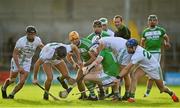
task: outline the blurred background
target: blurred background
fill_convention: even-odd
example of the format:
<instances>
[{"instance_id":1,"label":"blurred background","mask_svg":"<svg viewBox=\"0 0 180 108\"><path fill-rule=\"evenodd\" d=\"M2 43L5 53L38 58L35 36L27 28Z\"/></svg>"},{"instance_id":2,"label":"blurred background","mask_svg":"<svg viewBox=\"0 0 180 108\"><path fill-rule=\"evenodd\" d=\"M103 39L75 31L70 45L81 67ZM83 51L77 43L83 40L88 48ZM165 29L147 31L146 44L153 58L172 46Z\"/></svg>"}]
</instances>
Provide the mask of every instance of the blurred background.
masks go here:
<instances>
[{"instance_id":1,"label":"blurred background","mask_svg":"<svg viewBox=\"0 0 180 108\"><path fill-rule=\"evenodd\" d=\"M125 24L130 28L133 37L139 40L141 34L143 30L147 25L147 19L148 15L153 14L157 14L159 21L159 25L165 28L170 38L172 47L168 50L164 50L162 54L162 65L164 73L168 73L168 76L177 76L176 80L172 77L171 81L175 81L180 82L180 75L179 75L180 69L180 43L177 42L180 41L180 6L180 0L0 0L0 74L1 81L6 78L10 67L10 61L15 43L21 36L25 35L25 27L29 25L33 25L38 29L38 34L44 43L55 42L53 41L59 42L68 43L68 33L73 30L77 30L82 37L89 35L92 31L92 22L97 19L104 17L108 18L109 22L109 27L113 30L115 30L112 20L114 16L118 14L122 16ZM169 75L169 73L173 73L173 75ZM34 57L37 58L38 54Z\"/></svg>"}]
</instances>

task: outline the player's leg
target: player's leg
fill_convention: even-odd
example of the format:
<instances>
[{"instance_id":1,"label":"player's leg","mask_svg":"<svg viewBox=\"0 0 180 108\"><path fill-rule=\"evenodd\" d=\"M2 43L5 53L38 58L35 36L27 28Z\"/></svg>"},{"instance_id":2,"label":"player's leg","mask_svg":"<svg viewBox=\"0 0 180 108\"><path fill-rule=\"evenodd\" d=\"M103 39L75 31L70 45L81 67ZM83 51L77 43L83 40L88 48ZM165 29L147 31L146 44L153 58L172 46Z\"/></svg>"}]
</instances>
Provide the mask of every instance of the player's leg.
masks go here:
<instances>
[{"instance_id":1,"label":"player's leg","mask_svg":"<svg viewBox=\"0 0 180 108\"><path fill-rule=\"evenodd\" d=\"M144 93L144 97L150 96L149 95L153 85L154 80L152 78L148 78L147 83L147 89L145 95Z\"/></svg>"},{"instance_id":2,"label":"player's leg","mask_svg":"<svg viewBox=\"0 0 180 108\"><path fill-rule=\"evenodd\" d=\"M135 101L134 97L135 99L135 93L137 85L138 79L139 79L146 74L144 72L141 68L137 68L134 74L132 74L131 84L130 88L130 92L128 102L133 102Z\"/></svg>"},{"instance_id":3,"label":"player's leg","mask_svg":"<svg viewBox=\"0 0 180 108\"><path fill-rule=\"evenodd\" d=\"M12 59L11 62L10 74L9 78L7 78L1 89L2 95L3 98L7 98L7 95L6 90L8 86L14 82L15 82L16 78L18 74L18 70L14 62L13 61Z\"/></svg>"},{"instance_id":4,"label":"player's leg","mask_svg":"<svg viewBox=\"0 0 180 108\"><path fill-rule=\"evenodd\" d=\"M100 84L98 84L98 88L100 88L96 91L98 91L98 94L99 100L104 100L105 98L105 92L104 87Z\"/></svg>"},{"instance_id":5,"label":"player's leg","mask_svg":"<svg viewBox=\"0 0 180 108\"><path fill-rule=\"evenodd\" d=\"M84 81L87 88L90 92L88 99L89 100L93 100L94 101L98 100L98 98L95 93L94 89L97 83L100 84L101 81L98 79L97 73L91 73L87 74L84 78Z\"/></svg>"},{"instance_id":6,"label":"player's leg","mask_svg":"<svg viewBox=\"0 0 180 108\"><path fill-rule=\"evenodd\" d=\"M120 51L118 55L118 61L120 65L120 69L122 70L130 61L132 55L128 54L127 49L123 49L125 50ZM123 97L122 98L123 100L127 100L129 97L129 91L131 83L130 74L128 74L124 76L125 88L125 93Z\"/></svg>"},{"instance_id":7,"label":"player's leg","mask_svg":"<svg viewBox=\"0 0 180 108\"><path fill-rule=\"evenodd\" d=\"M169 88L164 85L162 80L155 80L156 84L160 91L160 93L164 92L169 94L172 98L173 101L175 102L179 102L179 99L174 92L169 89Z\"/></svg>"},{"instance_id":8,"label":"player's leg","mask_svg":"<svg viewBox=\"0 0 180 108\"><path fill-rule=\"evenodd\" d=\"M44 63L43 65L43 69L46 75L45 86L45 90L49 91L51 84L51 83L53 79L52 68L52 64L50 63ZM45 92L44 91L43 99L48 100L49 98L48 94Z\"/></svg>"},{"instance_id":9,"label":"player's leg","mask_svg":"<svg viewBox=\"0 0 180 108\"><path fill-rule=\"evenodd\" d=\"M79 69L77 73L77 77L76 80L78 88L78 89L80 92L85 91L85 87L83 82L83 78L81 77L83 77L83 73L82 69ZM82 95L78 98L81 99L86 99L87 97L85 92L80 94Z\"/></svg>"},{"instance_id":10,"label":"player's leg","mask_svg":"<svg viewBox=\"0 0 180 108\"><path fill-rule=\"evenodd\" d=\"M108 85L113 83L113 88L114 92L113 101L116 101L121 100L121 97L119 93L119 83L118 82L114 82L114 81L116 78L112 76L108 76L110 75L103 73L105 72L102 72L97 74L98 77L97 78L102 82L98 82L101 84L98 84L103 86L104 85Z\"/></svg>"},{"instance_id":11,"label":"player's leg","mask_svg":"<svg viewBox=\"0 0 180 108\"><path fill-rule=\"evenodd\" d=\"M10 71L10 75L9 78L6 79L1 89L2 94L2 98L7 98L7 95L6 90L9 85L15 82L16 78L18 74L18 72L14 72Z\"/></svg>"},{"instance_id":12,"label":"player's leg","mask_svg":"<svg viewBox=\"0 0 180 108\"><path fill-rule=\"evenodd\" d=\"M21 90L24 85L29 73L30 72L23 71L25 72L21 73L20 74L19 82L18 83L8 97L8 98L12 98L13 99L15 94L20 90Z\"/></svg>"},{"instance_id":13,"label":"player's leg","mask_svg":"<svg viewBox=\"0 0 180 108\"><path fill-rule=\"evenodd\" d=\"M159 75L159 74L161 70L161 68L158 68L156 73L158 74L153 74L157 76L154 76L155 80L155 82L160 91L160 93L164 92L169 94L172 98L174 102L179 102L179 98L175 95L175 93L163 84L162 76Z\"/></svg>"},{"instance_id":14,"label":"player's leg","mask_svg":"<svg viewBox=\"0 0 180 108\"><path fill-rule=\"evenodd\" d=\"M119 84L120 86L119 82L114 82L114 85L112 87L114 91L114 94L112 98L113 98L113 101L118 101L121 100L119 101L123 100L121 98L121 93L119 91L119 86L120 88Z\"/></svg>"},{"instance_id":15,"label":"player's leg","mask_svg":"<svg viewBox=\"0 0 180 108\"><path fill-rule=\"evenodd\" d=\"M131 82L130 74L128 74L124 76L125 88L125 93L123 97L122 96L122 100L127 100L129 97L129 93ZM120 69L123 69L125 66L126 65L121 65Z\"/></svg>"},{"instance_id":16,"label":"player's leg","mask_svg":"<svg viewBox=\"0 0 180 108\"><path fill-rule=\"evenodd\" d=\"M63 79L66 79L70 85L73 85L76 81L72 78L69 76L69 71L65 62L63 61L65 60L61 60L59 63L55 63L55 66L59 71L62 75Z\"/></svg>"},{"instance_id":17,"label":"player's leg","mask_svg":"<svg viewBox=\"0 0 180 108\"><path fill-rule=\"evenodd\" d=\"M153 85L154 80L151 78L149 78L147 82L147 89L145 95L144 93L144 97L150 96L149 95ZM161 57L161 54L159 53L151 53L156 59L160 64ZM162 70L160 74L161 74L161 77L162 75ZM163 78L164 77L162 77L162 78Z\"/></svg>"}]
</instances>

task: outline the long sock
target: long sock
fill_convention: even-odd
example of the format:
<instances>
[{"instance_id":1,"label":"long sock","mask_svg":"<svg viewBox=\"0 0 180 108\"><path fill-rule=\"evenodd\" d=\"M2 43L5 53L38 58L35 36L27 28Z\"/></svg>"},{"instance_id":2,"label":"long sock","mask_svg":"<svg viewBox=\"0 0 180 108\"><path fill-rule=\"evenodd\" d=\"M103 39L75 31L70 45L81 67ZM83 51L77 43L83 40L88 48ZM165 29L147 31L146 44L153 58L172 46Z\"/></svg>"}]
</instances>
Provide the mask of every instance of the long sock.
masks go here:
<instances>
[{"instance_id":1,"label":"long sock","mask_svg":"<svg viewBox=\"0 0 180 108\"><path fill-rule=\"evenodd\" d=\"M146 93L147 94L149 94L151 90L152 89L147 88Z\"/></svg>"},{"instance_id":2,"label":"long sock","mask_svg":"<svg viewBox=\"0 0 180 108\"><path fill-rule=\"evenodd\" d=\"M112 90L111 94L114 94L114 90L112 86Z\"/></svg>"},{"instance_id":3,"label":"long sock","mask_svg":"<svg viewBox=\"0 0 180 108\"><path fill-rule=\"evenodd\" d=\"M114 91L114 96L121 97L120 93L118 92L120 91Z\"/></svg>"},{"instance_id":4,"label":"long sock","mask_svg":"<svg viewBox=\"0 0 180 108\"><path fill-rule=\"evenodd\" d=\"M171 96L173 95L173 92L171 90L170 92L166 92Z\"/></svg>"},{"instance_id":5,"label":"long sock","mask_svg":"<svg viewBox=\"0 0 180 108\"><path fill-rule=\"evenodd\" d=\"M96 96L94 90L95 84L89 81L85 81L87 82L85 84L87 88L90 92L90 96Z\"/></svg>"},{"instance_id":6,"label":"long sock","mask_svg":"<svg viewBox=\"0 0 180 108\"><path fill-rule=\"evenodd\" d=\"M3 86L2 85L2 90L6 91L5 90L7 89Z\"/></svg>"},{"instance_id":7,"label":"long sock","mask_svg":"<svg viewBox=\"0 0 180 108\"><path fill-rule=\"evenodd\" d=\"M167 87L165 85L165 91L164 92L169 94L171 97L173 95L173 91L172 91Z\"/></svg>"},{"instance_id":8,"label":"long sock","mask_svg":"<svg viewBox=\"0 0 180 108\"><path fill-rule=\"evenodd\" d=\"M129 91L126 91L124 95L124 96L129 97L130 93Z\"/></svg>"},{"instance_id":9,"label":"long sock","mask_svg":"<svg viewBox=\"0 0 180 108\"><path fill-rule=\"evenodd\" d=\"M129 97L132 98L136 97L135 96L135 93L129 93Z\"/></svg>"},{"instance_id":10,"label":"long sock","mask_svg":"<svg viewBox=\"0 0 180 108\"><path fill-rule=\"evenodd\" d=\"M14 96L15 94L15 92L13 91L9 94Z\"/></svg>"},{"instance_id":11,"label":"long sock","mask_svg":"<svg viewBox=\"0 0 180 108\"><path fill-rule=\"evenodd\" d=\"M104 93L104 88L100 85L98 85L100 94L104 94L105 92Z\"/></svg>"}]
</instances>

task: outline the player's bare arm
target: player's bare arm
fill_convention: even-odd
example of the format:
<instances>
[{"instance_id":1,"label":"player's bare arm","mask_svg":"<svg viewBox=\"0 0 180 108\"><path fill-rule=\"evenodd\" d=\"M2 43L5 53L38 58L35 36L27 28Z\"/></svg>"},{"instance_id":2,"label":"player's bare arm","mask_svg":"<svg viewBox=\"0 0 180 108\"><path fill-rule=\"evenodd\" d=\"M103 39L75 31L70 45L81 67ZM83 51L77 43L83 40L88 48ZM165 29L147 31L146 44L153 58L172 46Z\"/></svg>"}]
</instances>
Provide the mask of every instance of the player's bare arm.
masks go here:
<instances>
[{"instance_id":1,"label":"player's bare arm","mask_svg":"<svg viewBox=\"0 0 180 108\"><path fill-rule=\"evenodd\" d=\"M123 68L119 75L121 77L123 77L130 72L128 71L132 68L130 67L134 67L134 64L130 63L125 67Z\"/></svg>"},{"instance_id":2,"label":"player's bare arm","mask_svg":"<svg viewBox=\"0 0 180 108\"><path fill-rule=\"evenodd\" d=\"M24 69L21 67L20 67L18 58L19 54L19 50L16 48L14 48L13 54L13 58L18 69L18 72L23 73L24 73Z\"/></svg>"},{"instance_id":3,"label":"player's bare arm","mask_svg":"<svg viewBox=\"0 0 180 108\"><path fill-rule=\"evenodd\" d=\"M141 46L145 48L145 38L141 38L140 46Z\"/></svg>"},{"instance_id":4,"label":"player's bare arm","mask_svg":"<svg viewBox=\"0 0 180 108\"><path fill-rule=\"evenodd\" d=\"M41 50L44 46L44 44L41 44L38 46Z\"/></svg>"},{"instance_id":5,"label":"player's bare arm","mask_svg":"<svg viewBox=\"0 0 180 108\"><path fill-rule=\"evenodd\" d=\"M97 48L98 52L99 52L105 48L105 46L102 41L101 43L100 41L99 45L98 50Z\"/></svg>"},{"instance_id":6,"label":"player's bare arm","mask_svg":"<svg viewBox=\"0 0 180 108\"><path fill-rule=\"evenodd\" d=\"M33 69L34 77L33 82L35 85L38 81L37 80L37 75L39 71L40 67L40 65L44 63L45 62L40 59L38 59L35 64L34 67L34 71Z\"/></svg>"},{"instance_id":7,"label":"player's bare arm","mask_svg":"<svg viewBox=\"0 0 180 108\"><path fill-rule=\"evenodd\" d=\"M82 66L82 62L81 58L80 53L76 45L71 44L71 47L73 52L76 56L78 61L78 65Z\"/></svg>"},{"instance_id":8,"label":"player's bare arm","mask_svg":"<svg viewBox=\"0 0 180 108\"><path fill-rule=\"evenodd\" d=\"M72 56L73 54L72 53L68 53L66 57L66 59L71 65L72 63L73 68L76 69L77 69L78 65L74 60Z\"/></svg>"},{"instance_id":9,"label":"player's bare arm","mask_svg":"<svg viewBox=\"0 0 180 108\"><path fill-rule=\"evenodd\" d=\"M170 42L170 40L167 34L165 34L164 37L164 44L165 48L170 48L171 47Z\"/></svg>"},{"instance_id":10,"label":"player's bare arm","mask_svg":"<svg viewBox=\"0 0 180 108\"><path fill-rule=\"evenodd\" d=\"M82 65L87 66L91 64L96 58L91 52L88 52L90 57L91 58Z\"/></svg>"}]
</instances>

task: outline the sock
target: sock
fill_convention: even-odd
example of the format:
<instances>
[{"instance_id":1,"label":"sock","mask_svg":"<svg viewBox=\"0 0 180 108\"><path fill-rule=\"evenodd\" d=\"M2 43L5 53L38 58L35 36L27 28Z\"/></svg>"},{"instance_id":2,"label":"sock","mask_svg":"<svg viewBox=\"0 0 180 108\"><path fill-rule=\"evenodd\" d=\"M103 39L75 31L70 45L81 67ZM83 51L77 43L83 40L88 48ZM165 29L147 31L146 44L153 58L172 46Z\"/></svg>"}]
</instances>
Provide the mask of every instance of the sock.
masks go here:
<instances>
[{"instance_id":1,"label":"sock","mask_svg":"<svg viewBox=\"0 0 180 108\"><path fill-rule=\"evenodd\" d=\"M168 93L171 97L173 95L173 91L169 91L171 92L165 92Z\"/></svg>"},{"instance_id":2,"label":"sock","mask_svg":"<svg viewBox=\"0 0 180 108\"><path fill-rule=\"evenodd\" d=\"M129 93L130 94L127 90L124 95L125 97L129 97Z\"/></svg>"},{"instance_id":3,"label":"sock","mask_svg":"<svg viewBox=\"0 0 180 108\"><path fill-rule=\"evenodd\" d=\"M90 93L91 98L92 97L96 96L94 90L95 84L89 81L85 83L86 86Z\"/></svg>"},{"instance_id":4,"label":"sock","mask_svg":"<svg viewBox=\"0 0 180 108\"><path fill-rule=\"evenodd\" d=\"M2 89L4 92L6 89L3 84Z\"/></svg>"},{"instance_id":5,"label":"sock","mask_svg":"<svg viewBox=\"0 0 180 108\"><path fill-rule=\"evenodd\" d=\"M9 94L13 96L16 94L13 92L13 91Z\"/></svg>"},{"instance_id":6,"label":"sock","mask_svg":"<svg viewBox=\"0 0 180 108\"><path fill-rule=\"evenodd\" d=\"M81 96L86 96L86 93L81 93Z\"/></svg>"},{"instance_id":7,"label":"sock","mask_svg":"<svg viewBox=\"0 0 180 108\"><path fill-rule=\"evenodd\" d=\"M120 93L118 92L120 91L114 91L114 96L121 97Z\"/></svg>"},{"instance_id":8,"label":"sock","mask_svg":"<svg viewBox=\"0 0 180 108\"><path fill-rule=\"evenodd\" d=\"M129 97L132 98L136 97L135 96L135 93L129 93Z\"/></svg>"},{"instance_id":9,"label":"sock","mask_svg":"<svg viewBox=\"0 0 180 108\"><path fill-rule=\"evenodd\" d=\"M149 94L151 90L152 89L147 89L146 94Z\"/></svg>"},{"instance_id":10,"label":"sock","mask_svg":"<svg viewBox=\"0 0 180 108\"><path fill-rule=\"evenodd\" d=\"M114 89L112 87L112 91L111 94L114 94Z\"/></svg>"}]
</instances>

